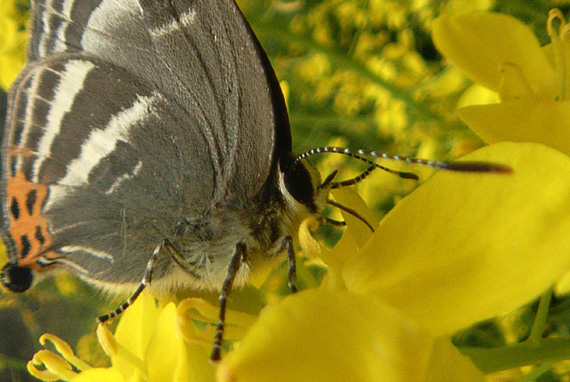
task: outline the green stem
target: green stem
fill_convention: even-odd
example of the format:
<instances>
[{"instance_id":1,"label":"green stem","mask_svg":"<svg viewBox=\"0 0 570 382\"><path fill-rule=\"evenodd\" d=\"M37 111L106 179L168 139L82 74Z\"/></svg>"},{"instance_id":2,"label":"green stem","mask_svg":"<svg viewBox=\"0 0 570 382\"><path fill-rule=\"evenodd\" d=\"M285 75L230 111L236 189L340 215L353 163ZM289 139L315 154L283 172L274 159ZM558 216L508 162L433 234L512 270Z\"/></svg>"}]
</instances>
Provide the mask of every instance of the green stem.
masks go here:
<instances>
[{"instance_id":1,"label":"green stem","mask_svg":"<svg viewBox=\"0 0 570 382\"><path fill-rule=\"evenodd\" d=\"M498 348L459 348L461 352L471 358L478 368L485 373L490 373L523 366L550 363L555 363L570 359L570 338L547 338L540 340L539 344L529 341L514 345Z\"/></svg>"},{"instance_id":2,"label":"green stem","mask_svg":"<svg viewBox=\"0 0 570 382\"><path fill-rule=\"evenodd\" d=\"M535 344L539 344L542 338L548 315L551 297L552 295L552 288L550 288L542 294L540 298L538 307L529 338L526 340Z\"/></svg>"},{"instance_id":3,"label":"green stem","mask_svg":"<svg viewBox=\"0 0 570 382\"><path fill-rule=\"evenodd\" d=\"M313 39L306 38L290 32L287 28L275 28L275 25L263 23L255 19L250 19L253 29L257 32L261 31L265 33L289 43L297 44L311 50L319 52L325 55L335 66L358 73L365 78L387 90L393 96L402 101L417 115L422 119L427 121L434 120L443 123L442 117L436 114L415 100L409 92L392 84L366 68L364 65L352 59L346 55L317 43Z\"/></svg>"}]
</instances>

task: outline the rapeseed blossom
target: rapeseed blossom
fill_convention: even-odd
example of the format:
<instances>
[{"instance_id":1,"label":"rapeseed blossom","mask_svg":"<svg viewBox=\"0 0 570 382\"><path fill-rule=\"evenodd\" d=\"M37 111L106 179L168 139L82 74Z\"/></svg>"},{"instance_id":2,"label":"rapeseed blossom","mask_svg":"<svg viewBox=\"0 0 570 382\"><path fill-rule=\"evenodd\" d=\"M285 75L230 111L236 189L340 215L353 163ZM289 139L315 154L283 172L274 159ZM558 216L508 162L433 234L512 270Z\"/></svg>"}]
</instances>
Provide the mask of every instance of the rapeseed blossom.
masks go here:
<instances>
[{"instance_id":1,"label":"rapeseed blossom","mask_svg":"<svg viewBox=\"0 0 570 382\"><path fill-rule=\"evenodd\" d=\"M483 139L488 143L504 141L533 142L544 144L570 155L570 39L570 28L560 10L552 9L547 20L547 30L551 43L542 47L531 29L515 18L507 15L487 12L468 13L456 16L443 15L434 21L433 38L438 49L475 82L484 86L498 94L500 102L480 105L473 104L459 109L458 113L461 119Z\"/></svg>"}]
</instances>

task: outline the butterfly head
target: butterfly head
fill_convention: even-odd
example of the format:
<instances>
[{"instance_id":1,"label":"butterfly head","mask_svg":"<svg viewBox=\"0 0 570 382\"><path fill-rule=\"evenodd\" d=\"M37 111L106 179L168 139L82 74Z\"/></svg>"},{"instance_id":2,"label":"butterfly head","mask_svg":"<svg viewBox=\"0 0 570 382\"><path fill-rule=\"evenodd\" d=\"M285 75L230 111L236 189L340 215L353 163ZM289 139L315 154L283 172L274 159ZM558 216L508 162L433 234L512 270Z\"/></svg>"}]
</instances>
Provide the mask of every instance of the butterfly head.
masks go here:
<instances>
[{"instance_id":1,"label":"butterfly head","mask_svg":"<svg viewBox=\"0 0 570 382\"><path fill-rule=\"evenodd\" d=\"M308 161L294 161L283 168L283 183L288 193L298 202L305 205L309 212L315 213L322 210L328 191L320 187L321 183L321 175L314 165Z\"/></svg>"}]
</instances>

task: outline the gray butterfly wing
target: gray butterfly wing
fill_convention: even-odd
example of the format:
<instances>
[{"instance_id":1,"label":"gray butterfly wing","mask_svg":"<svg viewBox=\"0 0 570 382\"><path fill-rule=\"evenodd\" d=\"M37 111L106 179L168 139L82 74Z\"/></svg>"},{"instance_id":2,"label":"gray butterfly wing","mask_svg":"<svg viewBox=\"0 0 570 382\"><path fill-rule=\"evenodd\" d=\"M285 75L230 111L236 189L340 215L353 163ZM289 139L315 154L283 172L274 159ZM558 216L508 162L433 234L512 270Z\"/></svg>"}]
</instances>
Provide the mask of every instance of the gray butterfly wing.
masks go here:
<instances>
[{"instance_id":1,"label":"gray butterfly wing","mask_svg":"<svg viewBox=\"0 0 570 382\"><path fill-rule=\"evenodd\" d=\"M282 97L272 69L262 49L233 0L214 1L94 0L76 1L38 1L34 7L33 38L29 50L32 58L48 56L61 51L81 51L89 53L122 67L146 80L169 96L198 120L209 145L215 170L214 202L220 202L229 197L247 200L258 194L270 171L276 134L282 135L279 140L282 152L291 152L288 121ZM236 168L235 163L250 163Z\"/></svg>"},{"instance_id":2,"label":"gray butterfly wing","mask_svg":"<svg viewBox=\"0 0 570 382\"><path fill-rule=\"evenodd\" d=\"M21 188L6 187L4 214L14 223L7 229L17 249L11 260L23 264L64 264L83 274L86 278L116 283L136 282L142 273L147 257L179 220L207 214L209 209L219 205L246 206L261 190L274 171L279 153L290 151L290 139L284 105L273 73L265 56L233 1L148 1L38 1L33 4L32 37L29 50L30 63L12 90L4 151L4 185L20 176L35 187L48 186L46 198L34 198L47 224L25 235L32 248L18 235L29 220L15 219L9 203ZM282 140L278 150L274 144L276 138ZM29 207L30 219L37 219Z\"/></svg>"}]
</instances>

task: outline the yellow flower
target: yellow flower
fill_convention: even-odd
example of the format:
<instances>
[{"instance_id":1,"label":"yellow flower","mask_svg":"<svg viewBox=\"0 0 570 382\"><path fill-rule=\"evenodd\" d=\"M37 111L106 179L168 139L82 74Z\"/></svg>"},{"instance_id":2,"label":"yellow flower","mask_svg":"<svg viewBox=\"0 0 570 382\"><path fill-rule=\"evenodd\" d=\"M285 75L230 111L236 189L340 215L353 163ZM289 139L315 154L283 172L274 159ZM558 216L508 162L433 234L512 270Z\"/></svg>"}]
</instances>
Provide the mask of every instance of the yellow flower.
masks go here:
<instances>
[{"instance_id":1,"label":"yellow flower","mask_svg":"<svg viewBox=\"0 0 570 382\"><path fill-rule=\"evenodd\" d=\"M108 368L93 368L76 357L68 346L55 336L43 335L41 341L43 345L47 339L53 343L60 355L47 350L40 350L28 365L28 369L32 375L46 381L62 380L75 382L100 381L134 382L139 381L214 381L214 368L209 362L210 341L214 331L207 331L208 340L204 340L204 334L197 329L193 331L193 325L187 314L187 309L194 308L200 310L208 309L203 303L190 300L185 300L176 307L172 302L158 308L154 298L144 292L136 302L122 316L114 336L103 326L98 327L98 337L104 349L111 359L112 366ZM193 338L187 337L190 332Z\"/></svg>"},{"instance_id":2,"label":"yellow flower","mask_svg":"<svg viewBox=\"0 0 570 382\"><path fill-rule=\"evenodd\" d=\"M560 11L555 9L548 16L547 28L552 43L542 48L532 31L520 21L507 15L492 13L473 13L456 16L441 15L433 24L433 40L438 49L474 81L485 86L499 94L501 103L468 106L458 110L459 117L484 140L489 143L504 141L533 142L542 143L570 155L570 40L570 28Z\"/></svg>"},{"instance_id":3,"label":"yellow flower","mask_svg":"<svg viewBox=\"0 0 570 382\"><path fill-rule=\"evenodd\" d=\"M0 87L6 90L17 76L25 61L25 45L27 33L24 29L25 19L19 11L13 0L0 0L0 25L3 25L0 29Z\"/></svg>"},{"instance_id":4,"label":"yellow flower","mask_svg":"<svg viewBox=\"0 0 570 382\"><path fill-rule=\"evenodd\" d=\"M238 348L224 358L217 377L224 382L291 381L483 381L483 373L450 343L450 335L479 321L506 313L534 299L551 286L570 266L570 237L566 234L570 228L570 177L561 178L559 174L570 172L570 158L543 145L506 143L489 146L465 158L506 163L513 167L514 175L439 173L398 204L382 221L373 234L352 222L333 251L321 253L330 270L320 289L285 298L281 304L268 308L246 335ZM485 371L496 371L497 365L491 354L486 358L484 352L476 357ZM341 203L358 208L358 200L344 193L334 192ZM516 363L508 354L501 360L506 370ZM550 172L541 165L545 160L552 165Z\"/></svg>"},{"instance_id":5,"label":"yellow flower","mask_svg":"<svg viewBox=\"0 0 570 382\"><path fill-rule=\"evenodd\" d=\"M448 342L435 343L433 336L427 331L400 311L369 296L340 291L316 289L285 299L283 303L269 309L247 335L240 347L226 358L218 372L219 379L223 381L273 382L300 381L423 381L426 375L433 371L444 352L461 365L464 379L452 379L456 381L482 381L482 375L471 362Z\"/></svg>"},{"instance_id":6,"label":"yellow flower","mask_svg":"<svg viewBox=\"0 0 570 382\"><path fill-rule=\"evenodd\" d=\"M491 13L474 13L451 17L444 14L434 21L433 38L437 48L474 81L496 92L501 102L482 105L472 105L458 109L459 117L483 139L490 143L502 141L534 142L544 144L570 155L570 26L558 9L552 9L549 14L546 27L552 43L542 47L530 29L518 20L506 15ZM556 284L556 291L561 294L570 292L570 273Z\"/></svg>"}]
</instances>

